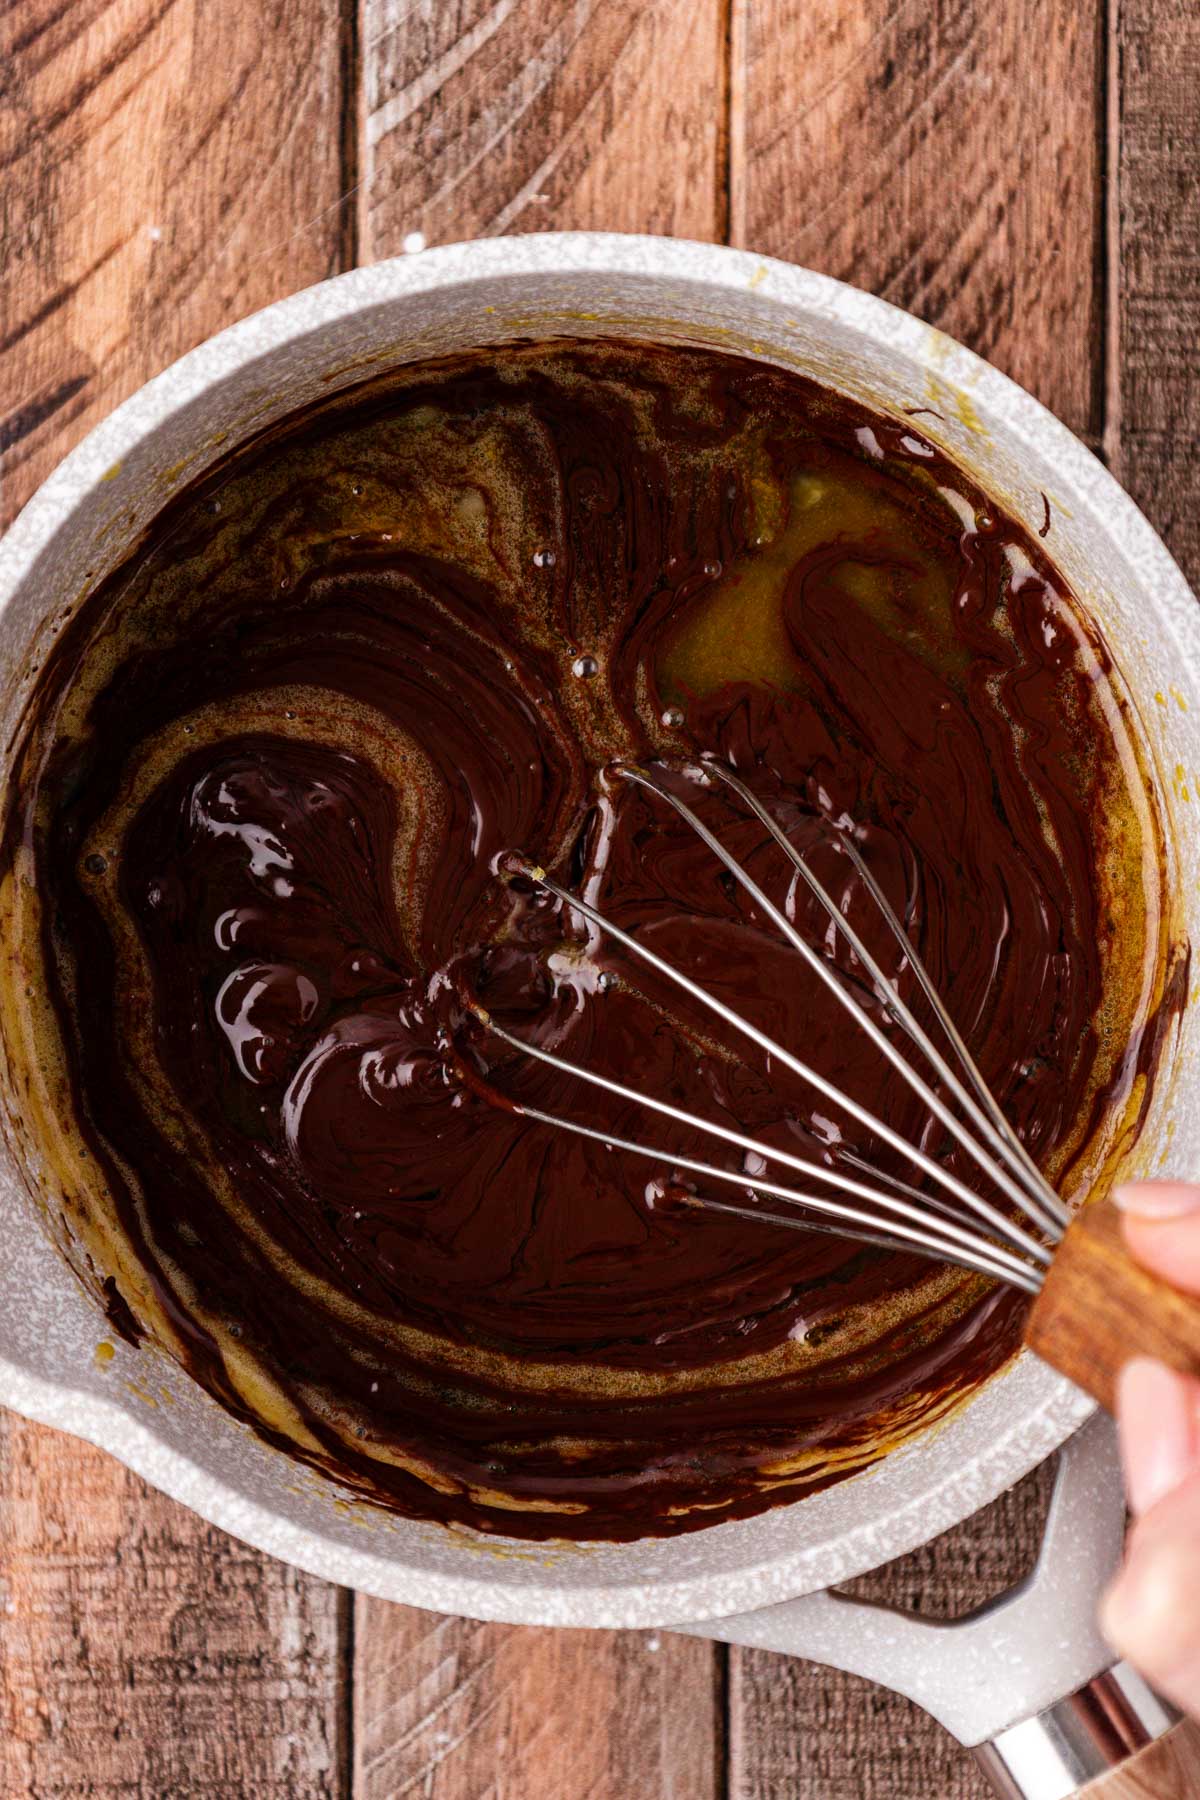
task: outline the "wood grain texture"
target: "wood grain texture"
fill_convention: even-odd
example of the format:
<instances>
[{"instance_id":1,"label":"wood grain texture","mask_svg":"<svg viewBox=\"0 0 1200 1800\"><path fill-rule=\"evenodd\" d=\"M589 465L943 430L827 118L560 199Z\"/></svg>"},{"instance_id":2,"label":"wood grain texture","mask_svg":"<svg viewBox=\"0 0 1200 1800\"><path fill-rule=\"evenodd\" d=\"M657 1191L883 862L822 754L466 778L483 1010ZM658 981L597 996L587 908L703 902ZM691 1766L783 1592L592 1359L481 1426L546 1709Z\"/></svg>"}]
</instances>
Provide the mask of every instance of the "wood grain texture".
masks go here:
<instances>
[{"instance_id":1,"label":"wood grain texture","mask_svg":"<svg viewBox=\"0 0 1200 1800\"><path fill-rule=\"evenodd\" d=\"M365 90L362 241L365 261L399 253L413 232L432 244L483 235L580 228L651 232L709 239L724 233L725 0L448 0L437 6L405 0L365 0L362 49Z\"/></svg>"},{"instance_id":2,"label":"wood grain texture","mask_svg":"<svg viewBox=\"0 0 1200 1800\"><path fill-rule=\"evenodd\" d=\"M871 286L974 344L1092 438L1104 427L1125 481L1199 579L1200 335L1200 21L1190 0L1113 0L1111 173L1108 389L1102 381L1100 88L1104 67L1099 0L935 0L733 0L732 56L726 59L725 0L382 0L336 12L332 0L76 0L23 0L0 18L0 517L5 519L69 443L141 380L215 327L336 267L347 253L337 151L349 147L363 260L399 252L412 231L432 243L487 232L589 226L735 239ZM222 1538L91 1450L11 1420L0 1437L0 1793L20 1796L350 1796L350 1742L337 1675L343 1598ZM353 1791L360 1800L667 1800L982 1800L982 1779L935 1725L907 1702L830 1671L757 1652L730 1653L729 1765L723 1761L720 1651L662 1634L549 1634L440 1619L361 1599L356 1603ZM869 1580L869 1593L943 1615L968 1610L1033 1560L1047 1484L1039 1474L972 1525ZM343 68L362 72L361 106L339 84Z\"/></svg>"},{"instance_id":3,"label":"wood grain texture","mask_svg":"<svg viewBox=\"0 0 1200 1800\"><path fill-rule=\"evenodd\" d=\"M1192 0L1115 0L1117 25L1112 57L1119 70L1119 101L1112 158L1117 176L1116 228L1119 235L1119 264L1114 285L1119 366L1115 379L1114 460L1121 479L1161 532L1194 586L1200 585L1200 375L1200 12Z\"/></svg>"},{"instance_id":4,"label":"wood grain texture","mask_svg":"<svg viewBox=\"0 0 1200 1800\"><path fill-rule=\"evenodd\" d=\"M966 342L1026 385L1074 428L1097 443L1104 428L1106 323L1103 9L1098 1L984 0L868 0L851 7L834 0L733 0L731 47L730 216L732 241L827 271L888 298ZM980 1800L989 1791L980 1772L921 1710L856 1678L744 1649L730 1652L730 1800L853 1800L884 1793L892 1800ZM948 1616L970 1610L1030 1567L1040 1539L1048 1476L1040 1471L977 1520L871 1579L873 1597Z\"/></svg>"},{"instance_id":5,"label":"wood grain texture","mask_svg":"<svg viewBox=\"0 0 1200 1800\"><path fill-rule=\"evenodd\" d=\"M733 241L820 269L881 294L966 342L1027 386L1073 428L1094 436L1101 430L1102 172L1099 108L1102 37L1100 0L865 0L734 0L731 149L731 222Z\"/></svg>"},{"instance_id":6,"label":"wood grain texture","mask_svg":"<svg viewBox=\"0 0 1200 1800\"><path fill-rule=\"evenodd\" d=\"M342 1794L339 1591L239 1545L150 1489L102 1453L9 1416L0 1439L0 1792L6 1797L88 1796L88 1800L164 1800L175 1795L245 1800L310 1800Z\"/></svg>"},{"instance_id":7,"label":"wood grain texture","mask_svg":"<svg viewBox=\"0 0 1200 1800\"><path fill-rule=\"evenodd\" d=\"M337 0L219 0L25 0L0 14L0 524L6 523L68 447L144 380L215 330L286 292L336 271L341 251L341 21ZM330 206L317 229L289 235Z\"/></svg>"},{"instance_id":8,"label":"wood grain texture","mask_svg":"<svg viewBox=\"0 0 1200 1800\"><path fill-rule=\"evenodd\" d=\"M721 1800L723 1760L722 1704L714 1646L663 1634L523 1629L441 1617L360 1597L357 1604L354 1700L354 1800L653 1800Z\"/></svg>"},{"instance_id":9,"label":"wood grain texture","mask_svg":"<svg viewBox=\"0 0 1200 1800\"><path fill-rule=\"evenodd\" d=\"M1126 1247L1119 1210L1106 1198L1087 1208L1069 1227L1027 1321L1025 1341L1042 1358L1113 1412L1118 1373L1132 1355L1150 1355L1187 1375L1200 1376L1200 1299L1180 1292L1137 1264Z\"/></svg>"},{"instance_id":10,"label":"wood grain texture","mask_svg":"<svg viewBox=\"0 0 1200 1800\"><path fill-rule=\"evenodd\" d=\"M1194 1800L1200 1792L1200 1727L1185 1722L1109 1775L1097 1779L1081 1791L1079 1800Z\"/></svg>"},{"instance_id":11,"label":"wood grain texture","mask_svg":"<svg viewBox=\"0 0 1200 1800\"><path fill-rule=\"evenodd\" d=\"M77 0L24 0L0 17L0 524L4 524L70 446L129 392L212 331L339 266L342 23L336 1ZM338 1592L237 1544L149 1489L103 1454L9 1416L0 1421L0 1793L150 1800L201 1795L231 1800L307 1800L343 1792L338 1759L345 1756ZM328 207L314 230L294 232Z\"/></svg>"},{"instance_id":12,"label":"wood grain texture","mask_svg":"<svg viewBox=\"0 0 1200 1800\"><path fill-rule=\"evenodd\" d=\"M908 1699L849 1674L767 1652L732 1647L729 1668L729 1761L726 1800L885 1800L987 1800L993 1791L974 1762L934 1720ZM1027 1573L1036 1559L1053 1481L1052 1465L1045 1465L971 1521L892 1564L847 1585L846 1592L933 1618L956 1619L1011 1587Z\"/></svg>"},{"instance_id":13,"label":"wood grain texture","mask_svg":"<svg viewBox=\"0 0 1200 1800\"><path fill-rule=\"evenodd\" d=\"M366 0L362 28L363 115L360 238L363 261L400 253L413 232L430 244L495 233L580 228L650 231L712 239L723 232L724 18L722 0L451 0L436 7L405 0ZM360 1598L355 1613L355 1800L661 1800L717 1800L723 1756L722 1705L718 1697L724 1652L706 1643L653 1634L538 1631L443 1618Z\"/></svg>"}]
</instances>

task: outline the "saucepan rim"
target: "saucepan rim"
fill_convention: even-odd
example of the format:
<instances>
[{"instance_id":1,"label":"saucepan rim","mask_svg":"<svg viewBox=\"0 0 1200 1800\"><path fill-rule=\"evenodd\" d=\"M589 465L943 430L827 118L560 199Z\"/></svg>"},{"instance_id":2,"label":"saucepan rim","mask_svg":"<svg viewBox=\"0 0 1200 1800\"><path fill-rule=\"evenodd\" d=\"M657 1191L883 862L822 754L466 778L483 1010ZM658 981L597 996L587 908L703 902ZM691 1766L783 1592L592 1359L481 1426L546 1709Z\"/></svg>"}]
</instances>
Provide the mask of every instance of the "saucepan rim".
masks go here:
<instances>
[{"instance_id":1,"label":"saucepan rim","mask_svg":"<svg viewBox=\"0 0 1200 1800\"><path fill-rule=\"evenodd\" d=\"M522 1622L642 1626L714 1617L783 1599L834 1583L913 1548L987 1503L1064 1441L1093 1410L1089 1400L1029 1355L1022 1354L947 1421L851 1482L752 1521L748 1554L729 1567L705 1550L729 1524L659 1544L657 1557L575 1555L502 1563L464 1556L454 1572L422 1562L418 1546L394 1538L384 1551L331 1516L328 1528L295 1519L226 1481L200 1450L189 1456L143 1408L11 1358L0 1341L0 1403L96 1443L212 1522L314 1573L391 1598L438 1610ZM215 388L269 365L287 345L303 345L351 316L511 278L575 278L579 284L638 279L656 284L665 312L701 293L741 295L746 306L771 306L793 326L830 321L930 369L969 396L972 410L1018 448L1029 445L1054 468L1065 492L1085 499L1098 531L1141 576L1139 587L1154 595L1162 632L1178 651L1200 668L1200 613L1179 569L1132 500L1084 445L1024 390L965 348L875 296L811 271L720 245L602 233L545 234L446 246L340 275L269 306L205 342L145 385L97 427L50 475L0 542L0 616L29 596L68 519L103 496L124 465L176 415ZM31 1241L41 1228L0 1193L0 1246L42 1272L50 1250ZM782 360L747 327L746 341L729 348ZM587 314L575 313L577 335L588 335ZM489 320L481 316L478 343L488 343Z\"/></svg>"}]
</instances>

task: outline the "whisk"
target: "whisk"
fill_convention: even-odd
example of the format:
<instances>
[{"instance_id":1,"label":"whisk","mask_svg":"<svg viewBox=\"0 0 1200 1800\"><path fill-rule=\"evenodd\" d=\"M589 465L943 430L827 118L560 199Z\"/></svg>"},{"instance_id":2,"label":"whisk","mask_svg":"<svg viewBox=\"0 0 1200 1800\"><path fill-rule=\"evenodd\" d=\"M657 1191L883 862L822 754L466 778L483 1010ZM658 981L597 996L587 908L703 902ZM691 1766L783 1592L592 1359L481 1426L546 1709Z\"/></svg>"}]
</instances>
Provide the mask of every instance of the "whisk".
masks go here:
<instances>
[{"instance_id":1,"label":"whisk","mask_svg":"<svg viewBox=\"0 0 1200 1800\"><path fill-rule=\"evenodd\" d=\"M878 1023L837 964L804 936L686 801L651 767L623 763L613 772L674 811L802 959L975 1167L977 1186L898 1133L881 1118L580 895L565 889L542 868L517 857L508 866L569 908L843 1111L924 1177L930 1192L843 1147L835 1160L816 1162L773 1146L545 1049L510 1031L479 1007L478 1016L508 1046L589 1086L749 1154L767 1174L755 1175L617 1135L600 1125L515 1102L516 1110L533 1120L697 1176L707 1184L738 1187L750 1205L698 1193L683 1195L679 1204L761 1225L828 1232L956 1265L1008 1284L1035 1298L1024 1336L1033 1349L1109 1405L1118 1368L1138 1350L1200 1374L1200 1306L1145 1272L1128 1258L1112 1203L1089 1204L1075 1218L1057 1195L993 1097L905 928L847 831L829 827L910 968L945 1044L941 1048L885 974L859 933L770 811L729 765L705 756L699 769L761 824L858 962L878 1001L925 1072ZM775 1177L779 1171L803 1175L804 1189ZM764 1195L783 1206L758 1204Z\"/></svg>"}]
</instances>

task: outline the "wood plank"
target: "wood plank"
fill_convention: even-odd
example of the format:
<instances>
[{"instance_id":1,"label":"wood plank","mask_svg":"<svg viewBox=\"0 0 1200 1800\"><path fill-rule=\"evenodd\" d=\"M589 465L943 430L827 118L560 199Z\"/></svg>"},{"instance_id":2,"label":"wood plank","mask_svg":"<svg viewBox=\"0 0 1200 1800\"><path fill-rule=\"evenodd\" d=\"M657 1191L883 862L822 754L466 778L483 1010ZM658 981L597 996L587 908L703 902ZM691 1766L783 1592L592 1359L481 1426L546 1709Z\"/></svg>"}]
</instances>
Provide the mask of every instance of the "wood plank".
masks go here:
<instances>
[{"instance_id":1,"label":"wood plank","mask_svg":"<svg viewBox=\"0 0 1200 1800\"><path fill-rule=\"evenodd\" d=\"M448 0L435 7L409 0L365 0L363 35L365 87L363 261L397 254L415 232L429 244L509 232L583 228L666 233L707 240L724 234L725 0Z\"/></svg>"},{"instance_id":2,"label":"wood plank","mask_svg":"<svg viewBox=\"0 0 1200 1800\"><path fill-rule=\"evenodd\" d=\"M359 1597L356 1618L355 1713L355 1800L577 1800L718 1800L723 1793L722 1698L713 1646L665 1634L522 1629L442 1617Z\"/></svg>"},{"instance_id":3,"label":"wood plank","mask_svg":"<svg viewBox=\"0 0 1200 1800\"><path fill-rule=\"evenodd\" d=\"M339 266L342 23L336 1L83 0L68 9L53 0L27 0L0 19L0 241L0 523L5 523L64 452L119 400L210 331ZM145 1799L207 1795L302 1800L344 1792L343 1600L337 1591L246 1549L153 1492L101 1453L10 1416L0 1420L0 1792Z\"/></svg>"},{"instance_id":4,"label":"wood plank","mask_svg":"<svg viewBox=\"0 0 1200 1800\"><path fill-rule=\"evenodd\" d=\"M731 224L733 241L823 270L882 295L965 341L1032 390L1074 429L1097 437L1102 427L1101 337L1105 318L1101 252L1103 162L1096 102L1102 75L1102 10L1097 0L935 0L863 0L849 7L839 0L734 0L731 151Z\"/></svg>"},{"instance_id":5,"label":"wood plank","mask_svg":"<svg viewBox=\"0 0 1200 1800\"><path fill-rule=\"evenodd\" d=\"M1114 366L1110 373L1106 447L1114 470L1168 544L1193 587L1200 591L1200 473L1194 449L1200 440L1200 15L1192 0L1113 0L1109 68L1117 74L1110 109L1110 162L1115 178L1109 221L1116 254L1110 280ZM1140 1758L1120 1792L1158 1796L1185 1792L1200 1776L1195 1727L1168 1741L1169 1749Z\"/></svg>"},{"instance_id":6,"label":"wood plank","mask_svg":"<svg viewBox=\"0 0 1200 1800\"><path fill-rule=\"evenodd\" d=\"M341 23L337 0L249 0L85 0L68 7L55 0L25 0L0 16L0 239L4 247L0 305L0 527L8 520L70 446L139 384L210 333L277 297L337 270L341 253Z\"/></svg>"},{"instance_id":7,"label":"wood plank","mask_svg":"<svg viewBox=\"0 0 1200 1800\"><path fill-rule=\"evenodd\" d=\"M237 1796L241 1800L309 1800L341 1794L340 1591L236 1543L144 1485L101 1452L9 1416L0 1439L0 1792L6 1795L83 1796L99 1800L164 1800L164 1796Z\"/></svg>"},{"instance_id":8,"label":"wood plank","mask_svg":"<svg viewBox=\"0 0 1200 1800\"><path fill-rule=\"evenodd\" d=\"M724 232L723 134L725 66L724 0L454 0L432 7L401 0L366 0L362 30L365 103L360 228L363 261L398 254L415 232L428 244L508 231L601 228L716 238ZM359 1598L355 1622L355 1800L414 1794L428 1800L712 1800L722 1792L722 1653L712 1645L655 1634L534 1631L443 1618Z\"/></svg>"},{"instance_id":9,"label":"wood plank","mask_svg":"<svg viewBox=\"0 0 1200 1800\"><path fill-rule=\"evenodd\" d=\"M1117 473L1166 540L1193 585L1200 588L1200 471L1195 450L1200 437L1200 112L1200 17L1193 0L1119 0L1114 58L1121 70L1117 194L1120 270L1115 293L1120 361L1110 436Z\"/></svg>"},{"instance_id":10,"label":"wood plank","mask_svg":"<svg viewBox=\"0 0 1200 1800\"><path fill-rule=\"evenodd\" d=\"M831 0L733 0L730 230L734 241L824 270L883 295L960 338L1025 384L1075 429L1098 443L1105 427L1104 151L1102 142L1103 10L1096 0L1080 6L1041 0L941 0L930 8L909 0L867 0L853 8ZM908 1702L851 1677L753 1652L733 1651L730 1666L730 1800L848 1800L870 1793L955 1800L988 1792L972 1765L931 1720ZM1040 1536L1047 1477L1039 1472L980 1519L874 1578L876 1596L929 1612L970 1610L1030 1564Z\"/></svg>"},{"instance_id":11,"label":"wood plank","mask_svg":"<svg viewBox=\"0 0 1200 1800\"><path fill-rule=\"evenodd\" d=\"M901 1800L985 1800L993 1791L973 1762L932 1718L907 1699L851 1675L765 1652L733 1648L729 1668L729 1800L857 1800L876 1795ZM1052 1483L1052 1467L1046 1465L965 1525L900 1560L847 1586L850 1593L934 1618L957 1618L1014 1585L1032 1567L1039 1546Z\"/></svg>"}]
</instances>

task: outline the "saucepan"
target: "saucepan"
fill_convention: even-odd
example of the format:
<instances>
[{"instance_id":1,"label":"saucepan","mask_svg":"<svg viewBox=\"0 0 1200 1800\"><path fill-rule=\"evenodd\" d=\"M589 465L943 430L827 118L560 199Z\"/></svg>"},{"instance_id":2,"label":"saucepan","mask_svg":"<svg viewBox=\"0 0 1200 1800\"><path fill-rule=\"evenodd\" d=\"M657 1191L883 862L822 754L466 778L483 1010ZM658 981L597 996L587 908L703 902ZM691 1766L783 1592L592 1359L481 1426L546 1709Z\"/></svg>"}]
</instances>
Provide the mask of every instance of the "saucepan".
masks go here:
<instances>
[{"instance_id":1,"label":"saucepan","mask_svg":"<svg viewBox=\"0 0 1200 1800\"><path fill-rule=\"evenodd\" d=\"M793 1505L670 1540L598 1545L508 1545L356 1507L236 1424L159 1352L108 1344L103 1320L54 1249L10 1150L0 1151L0 1403L90 1440L221 1528L321 1576L392 1600L486 1619L581 1626L673 1626L816 1657L899 1685L982 1752L1001 1791L1053 1800L1169 1729L1172 1720L1128 1669L1116 1668L1091 1622L1096 1594L1118 1557L1123 1512L1110 1429L1081 1393L1025 1352L945 1420L855 1479ZM450 246L353 272L299 293L221 333L146 385L80 445L39 490L0 546L0 745L7 746L52 634L173 493L269 421L393 364L512 339L601 336L708 345L801 371L894 414L925 407L920 426L1009 510L1036 528L1052 520L1048 546L1115 652L1137 713L1171 846L1179 925L1200 938L1200 840L1188 791L1200 794L1200 610L1161 541L1102 465L1027 393L949 338L872 296L813 273L726 248L650 238L570 233ZM895 1617L833 1597L827 1590L936 1536L992 1499L1068 1440L1042 1560L1030 1581L982 1618L949 1628ZM1200 1006L1184 1007L1124 1174L1192 1174L1200 1161Z\"/></svg>"}]
</instances>

